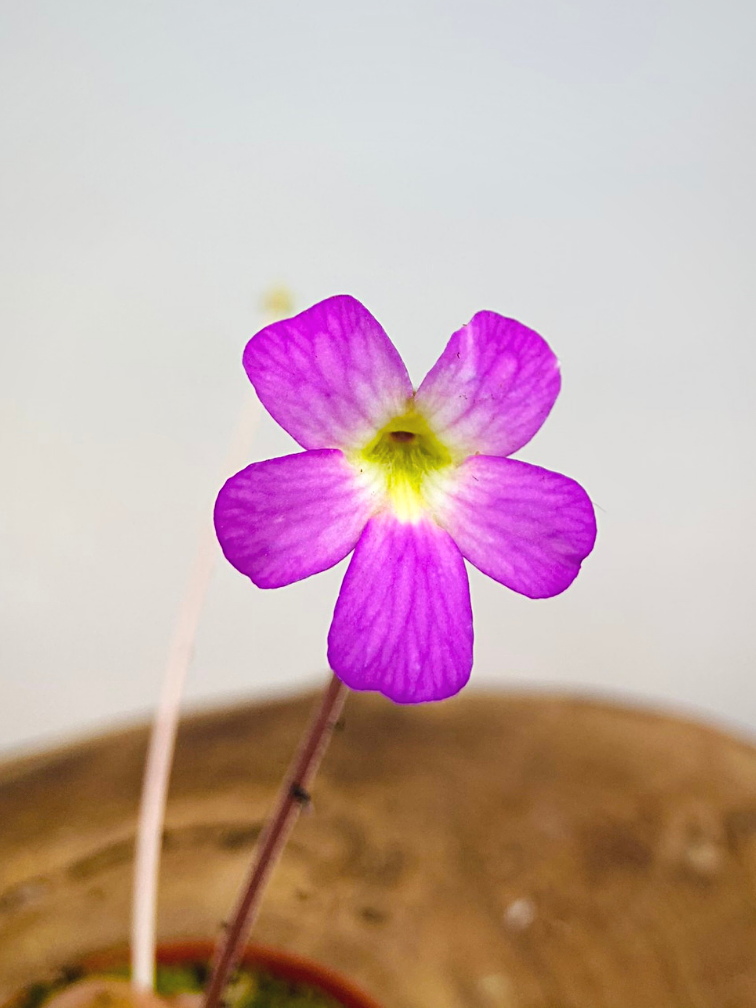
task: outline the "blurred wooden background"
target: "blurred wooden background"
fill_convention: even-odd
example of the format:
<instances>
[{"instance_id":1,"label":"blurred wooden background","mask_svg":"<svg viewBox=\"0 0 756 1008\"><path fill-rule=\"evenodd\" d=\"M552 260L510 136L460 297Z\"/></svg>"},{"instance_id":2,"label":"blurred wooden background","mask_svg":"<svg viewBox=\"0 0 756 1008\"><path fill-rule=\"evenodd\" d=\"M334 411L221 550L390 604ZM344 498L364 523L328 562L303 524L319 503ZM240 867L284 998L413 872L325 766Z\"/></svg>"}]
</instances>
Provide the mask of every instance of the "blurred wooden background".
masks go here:
<instances>
[{"instance_id":1,"label":"blurred wooden background","mask_svg":"<svg viewBox=\"0 0 756 1008\"><path fill-rule=\"evenodd\" d=\"M484 695L469 691L454 702L406 709L374 697L352 695L315 787L313 812L303 816L275 876L255 938L320 960L353 977L389 1008L749 1008L756 1005L756 749L712 728L661 715L577 699L515 694ZM89 951L127 939L134 821L147 735L138 728L0 766L0 997ZM166 830L159 930L162 936L211 936L233 901L272 795L306 720L312 696L282 702L243 706L188 718L181 731Z\"/></svg>"}]
</instances>

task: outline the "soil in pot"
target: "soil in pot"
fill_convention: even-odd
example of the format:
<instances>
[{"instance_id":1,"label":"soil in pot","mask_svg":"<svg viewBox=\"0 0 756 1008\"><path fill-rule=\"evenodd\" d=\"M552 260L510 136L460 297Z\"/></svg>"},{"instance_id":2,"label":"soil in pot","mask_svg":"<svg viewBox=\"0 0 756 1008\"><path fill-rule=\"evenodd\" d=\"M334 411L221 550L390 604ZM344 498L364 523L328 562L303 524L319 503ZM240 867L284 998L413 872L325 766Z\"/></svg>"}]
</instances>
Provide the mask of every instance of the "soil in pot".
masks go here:
<instances>
[{"instance_id":1,"label":"soil in pot","mask_svg":"<svg viewBox=\"0 0 756 1008\"><path fill-rule=\"evenodd\" d=\"M128 983L128 971L121 961L95 960L83 967L69 968L48 982L30 985L7 1008L200 1008L202 992L208 979L207 957L194 955L190 947L183 958L174 953L158 965L156 976L156 996L136 995ZM343 999L308 978L307 974L319 968L299 960L276 954L259 953L246 956L224 998L225 1008L359 1008L363 1002L354 999L350 993ZM324 971L324 985L332 989L337 980Z\"/></svg>"},{"instance_id":2,"label":"soil in pot","mask_svg":"<svg viewBox=\"0 0 756 1008\"><path fill-rule=\"evenodd\" d=\"M20 998L14 1002L13 1008L163 1008L167 1005L176 1008L193 1008L203 989L206 971L192 965L159 967L156 982L157 999L132 1001L130 989L124 982L124 972L84 979L76 976L76 971L69 971L68 980L46 984L35 984ZM311 985L287 980L266 972L245 968L240 970L224 999L226 1008L342 1008L341 1003Z\"/></svg>"}]
</instances>

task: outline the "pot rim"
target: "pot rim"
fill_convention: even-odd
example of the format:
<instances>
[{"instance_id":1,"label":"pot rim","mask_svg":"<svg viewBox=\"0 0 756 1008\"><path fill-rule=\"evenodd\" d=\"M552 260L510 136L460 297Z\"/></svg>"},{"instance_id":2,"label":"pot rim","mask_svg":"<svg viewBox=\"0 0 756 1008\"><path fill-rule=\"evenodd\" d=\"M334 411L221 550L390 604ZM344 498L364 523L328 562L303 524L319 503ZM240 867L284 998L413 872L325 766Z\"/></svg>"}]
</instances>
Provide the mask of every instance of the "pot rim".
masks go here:
<instances>
[{"instance_id":1,"label":"pot rim","mask_svg":"<svg viewBox=\"0 0 756 1008\"><path fill-rule=\"evenodd\" d=\"M244 965L261 968L285 979L315 985L339 1001L343 1008L381 1008L376 1001L340 974L314 960L280 949L264 945L248 944L242 954L241 961ZM157 950L157 962L168 965L191 959L211 960L215 943L206 939L179 939L159 943ZM86 955L81 961L83 967L88 970L104 970L123 963L128 957L128 947L123 946Z\"/></svg>"}]
</instances>

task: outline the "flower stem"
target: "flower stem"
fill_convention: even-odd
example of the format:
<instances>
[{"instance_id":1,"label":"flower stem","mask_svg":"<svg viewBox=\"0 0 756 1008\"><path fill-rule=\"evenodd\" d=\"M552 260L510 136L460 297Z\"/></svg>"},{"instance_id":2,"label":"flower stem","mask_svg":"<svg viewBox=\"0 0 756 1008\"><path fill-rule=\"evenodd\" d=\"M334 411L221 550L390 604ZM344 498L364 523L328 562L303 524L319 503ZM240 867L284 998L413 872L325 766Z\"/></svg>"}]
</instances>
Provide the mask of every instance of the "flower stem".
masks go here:
<instances>
[{"instance_id":1,"label":"flower stem","mask_svg":"<svg viewBox=\"0 0 756 1008\"><path fill-rule=\"evenodd\" d=\"M209 516L200 536L186 591L177 616L165 669L162 688L150 735L137 827L133 888L131 936L131 981L138 990L148 991L154 989L157 904L160 857L167 795L185 679L194 649L198 625L207 595L218 550L212 523ZM224 473L241 467L249 453L249 447L260 414L259 403L248 397L244 402L224 467Z\"/></svg>"},{"instance_id":2,"label":"flower stem","mask_svg":"<svg viewBox=\"0 0 756 1008\"><path fill-rule=\"evenodd\" d=\"M336 675L332 674L307 731L303 738L281 786L273 812L259 839L248 878L232 918L216 947L210 980L205 996L204 1008L217 1008L232 971L237 965L250 931L258 914L266 885L303 806L309 802L309 789L341 712L348 690Z\"/></svg>"},{"instance_id":3,"label":"flower stem","mask_svg":"<svg viewBox=\"0 0 756 1008\"><path fill-rule=\"evenodd\" d=\"M137 825L133 889L131 933L131 982L137 990L148 991L154 989L157 904L160 858L167 794L185 678L194 648L196 633L218 550L212 524L209 520L202 531L186 592L176 622L166 665L160 698L151 731ZM260 413L259 401L246 396L222 473L224 478L245 463ZM277 287L268 291L262 301L268 323L291 313L291 298L285 288Z\"/></svg>"},{"instance_id":4,"label":"flower stem","mask_svg":"<svg viewBox=\"0 0 756 1008\"><path fill-rule=\"evenodd\" d=\"M211 531L206 531L201 538L187 590L176 624L167 662L160 699L153 723L146 762L137 830L133 887L131 961L131 981L139 991L151 991L154 987L156 930L156 912L160 857L167 792L174 750L184 683L192 652L198 623L211 575L215 554Z\"/></svg>"}]
</instances>

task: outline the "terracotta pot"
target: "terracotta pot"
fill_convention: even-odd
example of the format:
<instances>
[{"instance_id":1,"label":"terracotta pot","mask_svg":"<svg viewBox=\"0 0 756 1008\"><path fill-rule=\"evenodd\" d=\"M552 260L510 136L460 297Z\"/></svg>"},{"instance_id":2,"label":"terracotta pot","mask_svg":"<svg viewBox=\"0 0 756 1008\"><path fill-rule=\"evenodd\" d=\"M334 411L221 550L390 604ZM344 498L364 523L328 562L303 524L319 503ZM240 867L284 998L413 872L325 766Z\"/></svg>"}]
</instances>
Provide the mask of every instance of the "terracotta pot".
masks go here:
<instances>
[{"instance_id":1,"label":"terracotta pot","mask_svg":"<svg viewBox=\"0 0 756 1008\"><path fill-rule=\"evenodd\" d=\"M278 978L313 985L334 998L344 1008L381 1008L375 1001L340 975L317 963L287 952L263 946L249 945L242 958L243 965L265 970ZM210 961L213 951L213 943L205 940L188 940L179 942L162 944L157 953L158 963L165 965L176 965L185 962ZM98 972L124 964L128 953L123 949L94 954L85 958L83 965L86 971Z\"/></svg>"},{"instance_id":2,"label":"terracotta pot","mask_svg":"<svg viewBox=\"0 0 756 1008\"><path fill-rule=\"evenodd\" d=\"M392 1008L452 1008L511 1003L543 1008L559 1005L678 1008L682 1005L756 1007L756 746L725 732L671 716L567 696L465 693L445 704L405 707L365 693L350 696L344 731L335 736L317 781L316 815L303 816L269 889L256 934L264 944L295 949L336 966ZM62 963L81 962L89 949L126 945L131 898L134 821L142 781L147 730L140 727L0 765L0 1006L31 979L50 977ZM308 696L191 715L181 725L172 779L161 868L160 924L162 936L213 934L235 900L256 839L315 698Z\"/></svg>"}]
</instances>

